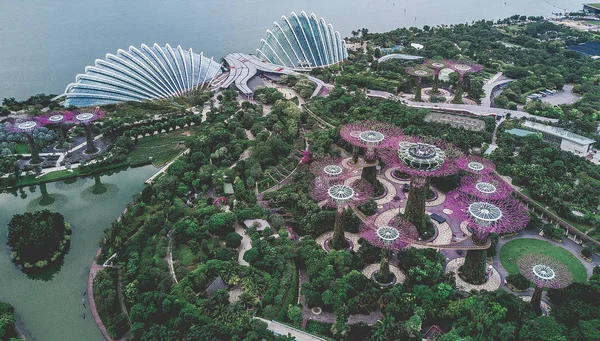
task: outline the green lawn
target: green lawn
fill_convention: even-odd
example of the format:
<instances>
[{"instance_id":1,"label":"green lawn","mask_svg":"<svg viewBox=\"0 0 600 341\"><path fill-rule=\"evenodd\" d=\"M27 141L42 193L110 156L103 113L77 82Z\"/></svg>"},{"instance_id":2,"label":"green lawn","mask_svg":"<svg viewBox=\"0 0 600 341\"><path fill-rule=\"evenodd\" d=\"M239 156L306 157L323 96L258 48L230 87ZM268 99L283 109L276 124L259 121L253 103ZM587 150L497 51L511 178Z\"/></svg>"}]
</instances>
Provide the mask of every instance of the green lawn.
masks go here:
<instances>
[{"instance_id":1,"label":"green lawn","mask_svg":"<svg viewBox=\"0 0 600 341\"><path fill-rule=\"evenodd\" d=\"M522 238L511 241L504 245L500 251L500 261L509 274L515 274L519 273L516 262L523 255L529 253L538 253L548 255L563 263L569 267L573 273L574 281L579 282L583 282L587 281L587 273L585 268L581 262L569 251L559 246L556 246L546 241L529 238Z\"/></svg>"},{"instance_id":2,"label":"green lawn","mask_svg":"<svg viewBox=\"0 0 600 341\"><path fill-rule=\"evenodd\" d=\"M161 166L167 163L179 154L185 150L184 140L189 134L189 129L184 130L180 129L175 131L140 139L136 146L128 155L131 164L141 164L146 162L150 162L157 166Z\"/></svg>"},{"instance_id":3,"label":"green lawn","mask_svg":"<svg viewBox=\"0 0 600 341\"><path fill-rule=\"evenodd\" d=\"M586 24L588 24L600 26L600 21L585 21Z\"/></svg>"},{"instance_id":4,"label":"green lawn","mask_svg":"<svg viewBox=\"0 0 600 341\"><path fill-rule=\"evenodd\" d=\"M28 145L23 143L20 143L15 146L14 154L28 154L30 153Z\"/></svg>"}]
</instances>

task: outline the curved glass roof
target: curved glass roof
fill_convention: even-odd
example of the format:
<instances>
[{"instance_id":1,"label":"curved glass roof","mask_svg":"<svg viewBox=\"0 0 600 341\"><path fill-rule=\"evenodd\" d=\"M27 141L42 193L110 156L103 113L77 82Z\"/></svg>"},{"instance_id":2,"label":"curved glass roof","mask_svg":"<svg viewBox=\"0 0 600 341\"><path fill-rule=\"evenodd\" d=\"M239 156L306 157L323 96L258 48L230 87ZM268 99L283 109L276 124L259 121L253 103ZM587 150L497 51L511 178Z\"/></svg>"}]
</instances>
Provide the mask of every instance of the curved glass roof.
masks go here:
<instances>
[{"instance_id":1,"label":"curved glass roof","mask_svg":"<svg viewBox=\"0 0 600 341\"><path fill-rule=\"evenodd\" d=\"M339 63L348 57L346 46L338 31L334 31L333 26L326 23L323 18L318 19L314 13L308 15L303 11L298 15L292 11L290 17L282 16L280 22L275 22L273 28L267 31L267 37L261 40L261 46L257 51L258 56L274 64L295 68L306 68L326 66Z\"/></svg>"},{"instance_id":2,"label":"curved glass roof","mask_svg":"<svg viewBox=\"0 0 600 341\"><path fill-rule=\"evenodd\" d=\"M74 106L78 107L104 105L127 101L139 101L181 96L190 91L208 86L216 76L221 73L219 63L200 54L194 53L191 48L184 51L180 46L173 48L168 44L163 47L155 44L151 47L144 45L139 48L131 46L127 51L119 49L116 55L108 53L104 59L97 59L94 66L86 66L84 74L76 75L76 82L68 85L63 95L65 99L65 106Z\"/></svg>"}]
</instances>

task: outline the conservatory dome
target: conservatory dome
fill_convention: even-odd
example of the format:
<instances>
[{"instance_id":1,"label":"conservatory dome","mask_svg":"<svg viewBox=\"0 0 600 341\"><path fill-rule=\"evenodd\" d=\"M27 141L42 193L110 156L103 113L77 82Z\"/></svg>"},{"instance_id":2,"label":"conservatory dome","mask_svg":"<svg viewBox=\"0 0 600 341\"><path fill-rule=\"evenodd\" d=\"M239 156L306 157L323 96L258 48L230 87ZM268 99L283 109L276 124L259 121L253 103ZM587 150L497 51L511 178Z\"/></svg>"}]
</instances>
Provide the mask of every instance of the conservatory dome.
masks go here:
<instances>
[{"instance_id":1,"label":"conservatory dome","mask_svg":"<svg viewBox=\"0 0 600 341\"><path fill-rule=\"evenodd\" d=\"M261 40L261 45L257 52L258 56L274 64L295 68L307 68L327 66L341 62L348 57L346 46L338 31L334 31L333 26L329 24L322 18L318 19L314 13L308 15L303 11L298 15L292 11L290 17L283 16L279 22L275 22L272 29L267 30L267 37Z\"/></svg>"},{"instance_id":2,"label":"conservatory dome","mask_svg":"<svg viewBox=\"0 0 600 341\"><path fill-rule=\"evenodd\" d=\"M190 91L207 87L221 72L219 63L200 54L193 53L192 49L184 50L179 46L173 48L168 44L163 47L155 44L151 47L143 44L140 49L131 45L127 51L119 49L116 55L108 53L104 59L97 59L94 66L86 66L84 74L76 75L76 82L68 85L63 95L65 99L65 106L74 106L81 107L102 105L128 101L140 101L182 96Z\"/></svg>"}]
</instances>

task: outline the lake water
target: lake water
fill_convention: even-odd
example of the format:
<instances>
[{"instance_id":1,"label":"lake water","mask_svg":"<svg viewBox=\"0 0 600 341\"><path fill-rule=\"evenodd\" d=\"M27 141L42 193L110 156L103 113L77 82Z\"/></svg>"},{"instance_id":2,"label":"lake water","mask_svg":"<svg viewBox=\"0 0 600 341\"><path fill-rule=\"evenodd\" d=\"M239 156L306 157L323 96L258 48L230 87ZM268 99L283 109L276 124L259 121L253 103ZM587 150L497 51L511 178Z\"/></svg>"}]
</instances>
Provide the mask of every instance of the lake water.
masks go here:
<instances>
[{"instance_id":1,"label":"lake water","mask_svg":"<svg viewBox=\"0 0 600 341\"><path fill-rule=\"evenodd\" d=\"M254 52L267 30L283 15L304 10L324 17L344 36L350 36L352 30L365 27L374 32L387 31L398 27L449 24L482 19L500 19L516 14L551 16L553 12L576 11L582 8L581 2L574 0L435 0L419 1L397 0L224 0L218 1L196 0L91 0L87 1L45 0L30 0L24 1L0 0L0 98L11 97L22 99L38 93L61 93L68 83L74 82L75 75L84 72L85 66L93 64L95 59L104 57L106 53L115 53L117 49L154 43L178 45L219 58L231 52Z\"/></svg>"},{"instance_id":2,"label":"lake water","mask_svg":"<svg viewBox=\"0 0 600 341\"><path fill-rule=\"evenodd\" d=\"M62 182L46 184L47 195L45 199L46 203L53 200L53 204L45 207L62 213L73 228L71 239L71 248L59 270L43 276L28 276L14 266L9 257L9 250L6 245L7 225L13 214L19 213L40 208L41 194L39 186L32 187L33 192L26 188L14 195L7 193L0 194L0 301L9 302L15 307L19 322L29 341L100 341L104 340L91 315L86 295L86 309L82 304L82 296L87 287L89 269L104 231L116 219L133 196L142 190L145 180L157 170L152 166L145 166L109 175L99 176L94 179L81 179L69 184ZM83 320L83 312L87 316Z\"/></svg>"}]
</instances>

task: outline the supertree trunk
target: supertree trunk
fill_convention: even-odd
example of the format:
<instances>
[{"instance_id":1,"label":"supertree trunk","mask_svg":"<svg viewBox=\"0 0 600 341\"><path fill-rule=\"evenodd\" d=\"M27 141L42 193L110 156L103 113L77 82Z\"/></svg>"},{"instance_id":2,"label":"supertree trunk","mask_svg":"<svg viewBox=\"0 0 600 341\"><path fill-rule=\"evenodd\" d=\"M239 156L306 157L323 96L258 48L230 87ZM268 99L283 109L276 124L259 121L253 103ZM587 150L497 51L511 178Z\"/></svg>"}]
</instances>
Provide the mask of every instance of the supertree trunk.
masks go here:
<instances>
[{"instance_id":1,"label":"supertree trunk","mask_svg":"<svg viewBox=\"0 0 600 341\"><path fill-rule=\"evenodd\" d=\"M436 72L434 75L432 89L432 94L438 94L439 92L439 72Z\"/></svg>"},{"instance_id":2,"label":"supertree trunk","mask_svg":"<svg viewBox=\"0 0 600 341\"><path fill-rule=\"evenodd\" d=\"M486 265L487 249L484 250L468 250L465 258L465 262L461 269L461 278L469 283L476 284L481 284L486 282ZM475 245L486 245L490 236L486 235L479 238L473 233L473 241Z\"/></svg>"},{"instance_id":3,"label":"supertree trunk","mask_svg":"<svg viewBox=\"0 0 600 341\"><path fill-rule=\"evenodd\" d=\"M414 100L414 101L418 102L422 102L422 93L421 95L422 89L422 79L423 78L419 77L417 82L415 95Z\"/></svg>"},{"instance_id":4,"label":"supertree trunk","mask_svg":"<svg viewBox=\"0 0 600 341\"><path fill-rule=\"evenodd\" d=\"M381 187L377 178L377 171L376 166L371 166L362 168L361 177L363 179L371 184L377 194L378 190L377 189ZM365 162L371 164L377 162L377 154L373 148L368 148L365 152Z\"/></svg>"},{"instance_id":5,"label":"supertree trunk","mask_svg":"<svg viewBox=\"0 0 600 341\"><path fill-rule=\"evenodd\" d=\"M381 259L379 271L376 276L376 280L381 283L388 283L392 282L393 278L393 276L390 270L389 258L387 256L389 255L384 254Z\"/></svg>"},{"instance_id":6,"label":"supertree trunk","mask_svg":"<svg viewBox=\"0 0 600 341\"><path fill-rule=\"evenodd\" d=\"M94 154L97 150L97 149L94 144L94 142L91 125L85 124L83 126L84 128L86 140L87 147L85 152L89 154Z\"/></svg>"},{"instance_id":7,"label":"supertree trunk","mask_svg":"<svg viewBox=\"0 0 600 341\"><path fill-rule=\"evenodd\" d=\"M537 315L541 315L542 314L541 305L541 300L543 291L543 287L536 286L534 290L534 292L532 296L531 303L532 307Z\"/></svg>"},{"instance_id":8,"label":"supertree trunk","mask_svg":"<svg viewBox=\"0 0 600 341\"><path fill-rule=\"evenodd\" d=\"M352 161L355 165L358 161L359 155L359 148L357 146L353 146L352 149Z\"/></svg>"},{"instance_id":9,"label":"supertree trunk","mask_svg":"<svg viewBox=\"0 0 600 341\"><path fill-rule=\"evenodd\" d=\"M35 142L32 134L26 134L27 139L30 151L31 157L30 163L33 164L38 164L42 162L41 157L40 159L39 153L35 144Z\"/></svg>"},{"instance_id":10,"label":"supertree trunk","mask_svg":"<svg viewBox=\"0 0 600 341\"><path fill-rule=\"evenodd\" d=\"M454 98L452 102L453 103L457 104L461 104L463 103L462 99L463 93L463 86L464 80L461 76L461 78L459 78L456 89Z\"/></svg>"},{"instance_id":11,"label":"supertree trunk","mask_svg":"<svg viewBox=\"0 0 600 341\"><path fill-rule=\"evenodd\" d=\"M427 216L425 212L425 202L428 186L426 179L414 176L412 180L408 198L404 214L404 219L414 224L421 235L427 228Z\"/></svg>"},{"instance_id":12,"label":"supertree trunk","mask_svg":"<svg viewBox=\"0 0 600 341\"><path fill-rule=\"evenodd\" d=\"M344 233L344 212L343 207L339 207L336 211L336 215L335 219L333 236L329 242L329 246L333 249L338 250L342 250L347 248L348 246Z\"/></svg>"}]
</instances>

